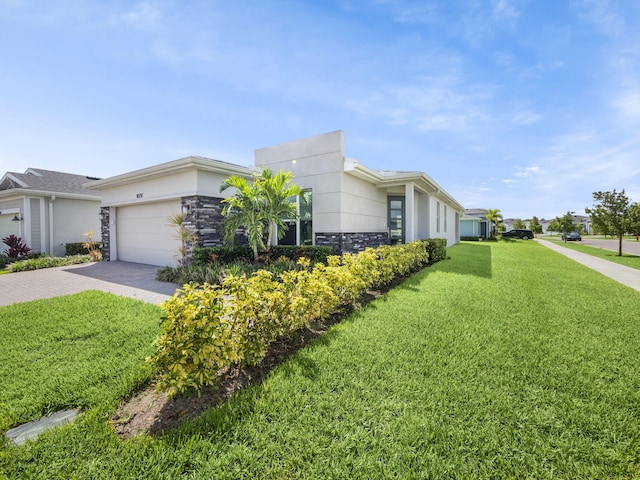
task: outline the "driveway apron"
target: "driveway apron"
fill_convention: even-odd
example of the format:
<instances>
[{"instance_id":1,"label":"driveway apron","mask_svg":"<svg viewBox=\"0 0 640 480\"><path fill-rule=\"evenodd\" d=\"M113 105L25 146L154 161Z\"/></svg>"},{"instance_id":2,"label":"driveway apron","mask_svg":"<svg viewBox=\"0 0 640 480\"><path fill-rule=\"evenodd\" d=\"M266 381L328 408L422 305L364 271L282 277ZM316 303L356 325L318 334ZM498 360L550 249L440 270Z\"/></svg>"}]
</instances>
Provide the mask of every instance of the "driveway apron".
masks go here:
<instances>
[{"instance_id":1,"label":"driveway apron","mask_svg":"<svg viewBox=\"0 0 640 480\"><path fill-rule=\"evenodd\" d=\"M179 286L168 282L161 282L154 279L158 266L116 261L85 264L0 275L0 307L16 303L49 298L73 294L88 290L99 290L122 296L138 299L147 303L158 304L171 297Z\"/></svg>"}]
</instances>

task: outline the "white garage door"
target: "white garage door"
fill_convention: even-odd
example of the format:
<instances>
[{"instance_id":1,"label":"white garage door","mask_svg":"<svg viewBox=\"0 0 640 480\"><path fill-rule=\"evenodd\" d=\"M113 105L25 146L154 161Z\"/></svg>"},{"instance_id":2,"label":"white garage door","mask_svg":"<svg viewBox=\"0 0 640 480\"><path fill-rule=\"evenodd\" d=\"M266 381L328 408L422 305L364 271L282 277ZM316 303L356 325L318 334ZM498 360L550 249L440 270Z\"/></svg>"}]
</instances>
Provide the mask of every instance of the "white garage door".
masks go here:
<instances>
[{"instance_id":1,"label":"white garage door","mask_svg":"<svg viewBox=\"0 0 640 480\"><path fill-rule=\"evenodd\" d=\"M16 214L2 214L0 217L0 254L8 247L3 243L2 244L1 239L5 238L13 234L20 237L20 222L16 222L12 221Z\"/></svg>"},{"instance_id":2,"label":"white garage door","mask_svg":"<svg viewBox=\"0 0 640 480\"><path fill-rule=\"evenodd\" d=\"M180 242L176 239L176 227L168 225L168 217L180 212L181 208L179 199L171 201L131 206L119 207L116 214L117 222L116 231L118 260L161 266L176 264Z\"/></svg>"}]
</instances>

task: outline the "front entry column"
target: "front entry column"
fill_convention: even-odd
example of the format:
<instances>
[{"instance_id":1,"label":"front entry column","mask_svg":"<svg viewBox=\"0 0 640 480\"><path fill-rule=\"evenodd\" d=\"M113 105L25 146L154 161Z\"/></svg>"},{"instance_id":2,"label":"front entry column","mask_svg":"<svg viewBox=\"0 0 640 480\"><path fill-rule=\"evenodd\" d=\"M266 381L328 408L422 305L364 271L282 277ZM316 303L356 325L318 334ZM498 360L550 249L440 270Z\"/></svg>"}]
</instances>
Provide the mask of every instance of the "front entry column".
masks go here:
<instances>
[{"instance_id":1,"label":"front entry column","mask_svg":"<svg viewBox=\"0 0 640 480\"><path fill-rule=\"evenodd\" d=\"M414 182L410 182L405 185L405 243L409 243L415 241L416 237L416 230L414 210L415 206Z\"/></svg>"}]
</instances>

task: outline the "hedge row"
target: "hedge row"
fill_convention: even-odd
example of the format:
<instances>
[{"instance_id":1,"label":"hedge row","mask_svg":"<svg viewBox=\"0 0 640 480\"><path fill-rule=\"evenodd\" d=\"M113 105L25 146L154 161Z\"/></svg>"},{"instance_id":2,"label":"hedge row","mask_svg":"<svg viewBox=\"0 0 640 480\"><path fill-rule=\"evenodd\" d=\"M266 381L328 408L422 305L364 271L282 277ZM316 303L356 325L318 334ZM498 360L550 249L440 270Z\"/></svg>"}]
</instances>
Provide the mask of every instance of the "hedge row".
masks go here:
<instances>
[{"instance_id":1,"label":"hedge row","mask_svg":"<svg viewBox=\"0 0 640 480\"><path fill-rule=\"evenodd\" d=\"M72 265L85 263L89 263L93 261L89 255L75 255L63 257L56 257L44 255L24 260L17 261L9 265L8 267L11 272L19 272L35 270L56 267Z\"/></svg>"},{"instance_id":2,"label":"hedge row","mask_svg":"<svg viewBox=\"0 0 640 480\"><path fill-rule=\"evenodd\" d=\"M304 268L275 275L262 269L251 276L229 276L219 285L186 285L163 305L164 313L157 353L148 360L159 375L158 387L173 394L215 384L219 369L236 365L240 366L260 364L273 340L291 335L295 330L308 326L312 320L325 318L346 305L354 303L367 289L388 284L397 276L403 276L424 266L431 260L446 258L446 242L428 240L397 246L382 246L375 249L369 248L360 253L328 257L327 264L317 263L312 268L309 259L301 259L297 262ZM435 258L430 257L429 250L433 251Z\"/></svg>"},{"instance_id":3,"label":"hedge row","mask_svg":"<svg viewBox=\"0 0 640 480\"><path fill-rule=\"evenodd\" d=\"M196 248L193 250L191 259L192 265L201 266L211 263L231 263L239 261L251 261L253 258L253 253L250 246L246 245L231 247L206 247ZM327 257L333 254L332 248L325 246L288 246L281 245L277 246L272 246L269 252L265 253L264 255L274 259L283 257L294 260L301 258L309 258L313 263L318 262L326 263Z\"/></svg>"},{"instance_id":4,"label":"hedge row","mask_svg":"<svg viewBox=\"0 0 640 480\"><path fill-rule=\"evenodd\" d=\"M65 253L67 256L80 255L85 255L89 253L88 249L83 246L86 245L86 242L73 242L65 244ZM96 250L100 250L102 244L96 241Z\"/></svg>"}]
</instances>

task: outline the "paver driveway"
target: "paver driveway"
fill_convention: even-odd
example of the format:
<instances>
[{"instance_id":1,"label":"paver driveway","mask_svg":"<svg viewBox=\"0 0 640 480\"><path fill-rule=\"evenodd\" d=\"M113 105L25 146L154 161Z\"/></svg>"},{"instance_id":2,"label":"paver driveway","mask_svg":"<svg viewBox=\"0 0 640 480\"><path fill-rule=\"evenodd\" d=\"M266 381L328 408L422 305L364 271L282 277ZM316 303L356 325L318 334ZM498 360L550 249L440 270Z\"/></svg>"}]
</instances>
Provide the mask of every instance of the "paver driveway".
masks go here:
<instances>
[{"instance_id":1,"label":"paver driveway","mask_svg":"<svg viewBox=\"0 0 640 480\"><path fill-rule=\"evenodd\" d=\"M73 294L88 290L99 290L134 298L150 303L159 304L171 296L179 286L175 284L155 280L156 266L117 261L77 265L0 275L0 306L22 302Z\"/></svg>"}]
</instances>

